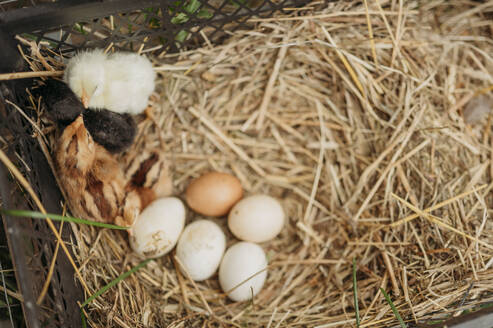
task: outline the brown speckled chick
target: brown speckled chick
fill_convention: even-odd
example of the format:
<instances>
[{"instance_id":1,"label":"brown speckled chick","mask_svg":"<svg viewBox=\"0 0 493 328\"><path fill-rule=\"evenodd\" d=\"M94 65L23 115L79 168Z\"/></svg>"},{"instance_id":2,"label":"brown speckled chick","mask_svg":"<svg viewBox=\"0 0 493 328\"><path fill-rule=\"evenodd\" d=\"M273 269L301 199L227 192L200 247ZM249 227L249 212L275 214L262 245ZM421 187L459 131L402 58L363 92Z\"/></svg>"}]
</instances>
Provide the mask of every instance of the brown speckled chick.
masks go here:
<instances>
[{"instance_id":1,"label":"brown speckled chick","mask_svg":"<svg viewBox=\"0 0 493 328\"><path fill-rule=\"evenodd\" d=\"M59 140L56 150L55 162L60 180L73 214L82 218L131 227L140 213L146 206L157 198L169 196L172 192L172 181L167 163L160 149L140 150L132 149L120 158L108 151L102 146L95 142L84 125L84 121L81 114L76 120L65 128Z\"/></svg>"},{"instance_id":2,"label":"brown speckled chick","mask_svg":"<svg viewBox=\"0 0 493 328\"><path fill-rule=\"evenodd\" d=\"M161 150L157 148L152 149L136 150L130 149L131 151L127 152L123 158L125 163L124 171L127 183L125 190L130 191L135 190L139 196L140 202L143 209L155 199L172 195L172 181L170 177L169 168Z\"/></svg>"},{"instance_id":3,"label":"brown speckled chick","mask_svg":"<svg viewBox=\"0 0 493 328\"><path fill-rule=\"evenodd\" d=\"M84 124L82 116L79 116L76 120L65 128L60 138L57 146L55 159L58 173L73 215L90 220L116 224L124 226L131 226L141 210L141 204L137 193L133 190L125 190L126 183L125 176L115 157L110 154L106 149L94 142Z\"/></svg>"}]
</instances>

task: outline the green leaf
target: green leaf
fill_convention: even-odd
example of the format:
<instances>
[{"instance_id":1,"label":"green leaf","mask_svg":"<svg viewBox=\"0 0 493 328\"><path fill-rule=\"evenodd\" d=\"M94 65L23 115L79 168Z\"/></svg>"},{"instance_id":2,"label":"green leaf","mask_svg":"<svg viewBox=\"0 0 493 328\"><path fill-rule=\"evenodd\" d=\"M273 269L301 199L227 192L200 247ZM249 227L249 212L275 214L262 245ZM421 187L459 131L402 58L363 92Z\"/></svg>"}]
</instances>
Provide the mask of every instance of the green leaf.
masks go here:
<instances>
[{"instance_id":1,"label":"green leaf","mask_svg":"<svg viewBox=\"0 0 493 328\"><path fill-rule=\"evenodd\" d=\"M189 13L194 13L200 8L201 4L198 0L190 0L190 2L183 8Z\"/></svg>"},{"instance_id":2,"label":"green leaf","mask_svg":"<svg viewBox=\"0 0 493 328\"><path fill-rule=\"evenodd\" d=\"M149 263L153 259L148 259L143 261L136 266L132 268L128 271L122 274L100 289L95 293L88 298L81 306L81 308L85 307L87 305L95 299L104 293L109 289L114 286L121 281L125 279Z\"/></svg>"},{"instance_id":3,"label":"green leaf","mask_svg":"<svg viewBox=\"0 0 493 328\"><path fill-rule=\"evenodd\" d=\"M353 286L354 306L355 306L356 326L358 328L360 327L360 321L359 308L357 292L357 288L356 269L356 260L357 259L353 258L352 268Z\"/></svg>"},{"instance_id":4,"label":"green leaf","mask_svg":"<svg viewBox=\"0 0 493 328\"><path fill-rule=\"evenodd\" d=\"M180 6L182 2L183 1L176 1L172 2L169 6L168 9L171 15L172 14L179 8L180 8Z\"/></svg>"},{"instance_id":5,"label":"green leaf","mask_svg":"<svg viewBox=\"0 0 493 328\"><path fill-rule=\"evenodd\" d=\"M159 8L148 7L148 8L143 9L144 12L156 14L159 12Z\"/></svg>"},{"instance_id":6,"label":"green leaf","mask_svg":"<svg viewBox=\"0 0 493 328\"><path fill-rule=\"evenodd\" d=\"M380 289L386 300L390 306L395 316L398 320L402 328L407 328L407 326L398 312L397 309L388 295L383 288L380 288Z\"/></svg>"},{"instance_id":7,"label":"green leaf","mask_svg":"<svg viewBox=\"0 0 493 328\"><path fill-rule=\"evenodd\" d=\"M74 30L75 30L84 35L86 35L89 33L87 32L83 29L83 23L75 23L74 26Z\"/></svg>"},{"instance_id":8,"label":"green leaf","mask_svg":"<svg viewBox=\"0 0 493 328\"><path fill-rule=\"evenodd\" d=\"M240 7L241 3L243 5L245 5L246 1L244 0L229 0L228 2L236 9Z\"/></svg>"},{"instance_id":9,"label":"green leaf","mask_svg":"<svg viewBox=\"0 0 493 328\"><path fill-rule=\"evenodd\" d=\"M159 20L156 18L151 18L149 21L149 27L152 28L159 28L160 26L160 20Z\"/></svg>"},{"instance_id":10,"label":"green leaf","mask_svg":"<svg viewBox=\"0 0 493 328\"><path fill-rule=\"evenodd\" d=\"M200 9L197 14L197 17L203 19L208 19L212 17L213 15L214 14L210 11L206 9Z\"/></svg>"},{"instance_id":11,"label":"green leaf","mask_svg":"<svg viewBox=\"0 0 493 328\"><path fill-rule=\"evenodd\" d=\"M116 225L92 221L73 217L67 216L63 216L55 214L44 214L40 212L35 211L21 210L10 210L0 209L0 213L11 216L32 218L43 219L49 218L56 221L60 221L71 222L80 224L84 224L98 227L105 228L120 230L126 230L130 227L124 227Z\"/></svg>"},{"instance_id":12,"label":"green leaf","mask_svg":"<svg viewBox=\"0 0 493 328\"><path fill-rule=\"evenodd\" d=\"M189 33L185 30L181 30L175 37L175 40L181 42L182 42L187 38L188 34Z\"/></svg>"},{"instance_id":13,"label":"green leaf","mask_svg":"<svg viewBox=\"0 0 493 328\"><path fill-rule=\"evenodd\" d=\"M179 24L187 22L189 19L188 15L185 13L178 13L176 16L171 19L171 23L174 24Z\"/></svg>"}]
</instances>

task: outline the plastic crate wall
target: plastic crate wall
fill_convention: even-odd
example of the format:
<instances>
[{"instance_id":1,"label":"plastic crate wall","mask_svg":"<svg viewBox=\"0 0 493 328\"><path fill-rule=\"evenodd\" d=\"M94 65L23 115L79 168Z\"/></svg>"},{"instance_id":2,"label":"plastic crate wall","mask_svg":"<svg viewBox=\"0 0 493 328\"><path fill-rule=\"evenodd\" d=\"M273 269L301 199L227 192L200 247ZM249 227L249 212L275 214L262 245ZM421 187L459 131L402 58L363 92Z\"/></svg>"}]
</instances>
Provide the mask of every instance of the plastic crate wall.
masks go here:
<instances>
[{"instance_id":1,"label":"plastic crate wall","mask_svg":"<svg viewBox=\"0 0 493 328\"><path fill-rule=\"evenodd\" d=\"M10 251L12 266L14 270L19 292L22 296L23 302L15 301L4 295L5 307L2 311L10 321L10 326L14 327L12 312L18 315L20 306L23 310L26 327L78 327L80 322L79 310L76 302L83 298L80 288L74 279L74 272L66 256L62 251L58 253L55 269L50 283L50 287L43 302L39 307L36 303L47 275L56 245L55 238L45 221L3 216L4 232ZM33 138L34 132L30 124L21 116L13 104L25 109L25 99L22 89L28 84L22 81L0 83L0 132L3 150L26 178L48 211L52 213L61 213L61 196L50 168L43 153L39 147L37 139ZM0 165L0 196L3 209L36 209L28 195L22 190L5 166ZM65 224L62 233L62 237L69 245L71 232L69 224ZM6 277L2 275L2 284L6 283ZM5 273L12 276L10 270ZM58 230L60 224L55 224Z\"/></svg>"}]
</instances>

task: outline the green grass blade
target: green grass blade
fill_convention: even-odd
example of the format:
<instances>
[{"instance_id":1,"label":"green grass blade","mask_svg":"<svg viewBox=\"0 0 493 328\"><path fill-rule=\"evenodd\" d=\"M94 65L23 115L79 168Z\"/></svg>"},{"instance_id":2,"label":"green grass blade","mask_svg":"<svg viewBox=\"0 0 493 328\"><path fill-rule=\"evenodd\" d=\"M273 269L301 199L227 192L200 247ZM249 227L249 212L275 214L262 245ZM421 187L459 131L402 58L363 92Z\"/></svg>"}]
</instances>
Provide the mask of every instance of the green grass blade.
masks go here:
<instances>
[{"instance_id":1,"label":"green grass blade","mask_svg":"<svg viewBox=\"0 0 493 328\"><path fill-rule=\"evenodd\" d=\"M85 31L83 27L84 26L83 23L75 23L73 29L84 35L86 35L89 33Z\"/></svg>"},{"instance_id":2,"label":"green grass blade","mask_svg":"<svg viewBox=\"0 0 493 328\"><path fill-rule=\"evenodd\" d=\"M139 264L128 271L122 274L103 287L87 299L81 306L81 308L82 308L88 304L101 295L109 289L118 283L137 271L143 267L153 259L147 259Z\"/></svg>"},{"instance_id":3,"label":"green grass blade","mask_svg":"<svg viewBox=\"0 0 493 328\"><path fill-rule=\"evenodd\" d=\"M380 289L386 300L390 306L395 316L398 320L402 328L407 328L407 326L398 312L395 306L389 296L382 287Z\"/></svg>"},{"instance_id":4,"label":"green grass blade","mask_svg":"<svg viewBox=\"0 0 493 328\"><path fill-rule=\"evenodd\" d=\"M80 315L81 313L81 318L82 326L83 328L87 328L87 325L86 318L82 309L81 308Z\"/></svg>"},{"instance_id":5,"label":"green grass blade","mask_svg":"<svg viewBox=\"0 0 493 328\"><path fill-rule=\"evenodd\" d=\"M360 327L360 320L359 309L357 289L356 269L356 260L357 259L353 258L352 268L353 286L354 306L355 306L356 326L358 328Z\"/></svg>"},{"instance_id":6,"label":"green grass blade","mask_svg":"<svg viewBox=\"0 0 493 328\"><path fill-rule=\"evenodd\" d=\"M58 221L72 222L74 223L90 225L98 227L105 228L120 230L126 230L130 228L116 225L92 221L73 217L67 216L63 216L55 214L44 214L40 212L35 211L21 210L10 210L0 209L0 213L12 216L21 217L28 217L40 219L45 219L48 217L53 220Z\"/></svg>"}]
</instances>

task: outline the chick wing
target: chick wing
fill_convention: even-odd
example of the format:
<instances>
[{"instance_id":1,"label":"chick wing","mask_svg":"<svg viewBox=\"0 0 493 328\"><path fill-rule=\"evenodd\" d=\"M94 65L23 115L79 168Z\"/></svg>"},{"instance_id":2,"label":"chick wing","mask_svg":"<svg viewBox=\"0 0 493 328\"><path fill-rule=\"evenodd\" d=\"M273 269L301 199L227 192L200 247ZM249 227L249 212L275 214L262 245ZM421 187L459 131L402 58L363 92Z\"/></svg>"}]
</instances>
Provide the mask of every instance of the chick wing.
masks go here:
<instances>
[{"instance_id":1,"label":"chick wing","mask_svg":"<svg viewBox=\"0 0 493 328\"><path fill-rule=\"evenodd\" d=\"M131 190L136 191L140 199L141 207L143 209L157 198L166 197L171 195L173 186L168 163L163 153L162 149L155 148L131 152L130 151L122 157L124 164L124 172L127 183L126 190Z\"/></svg>"}]
</instances>

